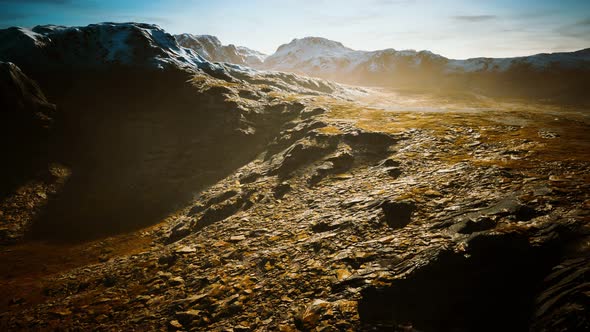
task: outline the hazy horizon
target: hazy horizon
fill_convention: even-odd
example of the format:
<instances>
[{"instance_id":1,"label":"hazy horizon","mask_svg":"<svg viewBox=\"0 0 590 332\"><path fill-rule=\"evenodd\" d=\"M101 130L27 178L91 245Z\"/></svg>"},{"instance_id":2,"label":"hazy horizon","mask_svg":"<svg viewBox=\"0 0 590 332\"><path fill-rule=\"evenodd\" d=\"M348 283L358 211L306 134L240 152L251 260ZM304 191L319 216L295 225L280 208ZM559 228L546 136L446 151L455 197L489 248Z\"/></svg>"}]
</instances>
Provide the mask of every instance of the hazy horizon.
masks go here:
<instances>
[{"instance_id":1,"label":"hazy horizon","mask_svg":"<svg viewBox=\"0 0 590 332\"><path fill-rule=\"evenodd\" d=\"M460 59L479 57L510 57L546 53L574 51L590 47L590 2L577 0L559 1L522 1L515 3L508 1L477 1L455 0L445 2L432 0L371 0L364 3L348 0L285 1L279 4L266 0L239 1L225 0L215 2L178 0L174 1L131 1L25 0L0 0L0 28L49 24L76 26L102 22L141 22L157 24L172 34L186 33L215 35L224 44L236 44L269 54L274 53L279 46L297 38L313 36L335 40L353 49L370 51L391 48L402 49L428 50L446 57Z\"/></svg>"}]
</instances>

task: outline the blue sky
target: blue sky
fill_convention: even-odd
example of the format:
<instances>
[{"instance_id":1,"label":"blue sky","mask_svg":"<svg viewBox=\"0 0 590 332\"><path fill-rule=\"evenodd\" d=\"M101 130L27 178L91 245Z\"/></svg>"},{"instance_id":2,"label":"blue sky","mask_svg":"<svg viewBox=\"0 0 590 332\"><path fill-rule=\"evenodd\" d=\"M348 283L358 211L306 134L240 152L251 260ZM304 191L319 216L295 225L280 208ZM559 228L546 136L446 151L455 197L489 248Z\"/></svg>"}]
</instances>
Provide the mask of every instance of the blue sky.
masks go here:
<instances>
[{"instance_id":1,"label":"blue sky","mask_svg":"<svg viewBox=\"0 0 590 332\"><path fill-rule=\"evenodd\" d=\"M481 56L505 57L547 52L570 51L590 47L590 0L563 0L559 1L537 0L364 0L206 0L178 0L160 1L138 0L0 0L0 27L17 26L29 27L40 24L83 25L107 21L121 22L136 21L155 23L172 33L213 34L225 44L232 43L271 53L280 45L293 39L308 36L319 36L339 41L354 49L373 50L386 48L428 50L453 58L463 58Z\"/></svg>"}]
</instances>

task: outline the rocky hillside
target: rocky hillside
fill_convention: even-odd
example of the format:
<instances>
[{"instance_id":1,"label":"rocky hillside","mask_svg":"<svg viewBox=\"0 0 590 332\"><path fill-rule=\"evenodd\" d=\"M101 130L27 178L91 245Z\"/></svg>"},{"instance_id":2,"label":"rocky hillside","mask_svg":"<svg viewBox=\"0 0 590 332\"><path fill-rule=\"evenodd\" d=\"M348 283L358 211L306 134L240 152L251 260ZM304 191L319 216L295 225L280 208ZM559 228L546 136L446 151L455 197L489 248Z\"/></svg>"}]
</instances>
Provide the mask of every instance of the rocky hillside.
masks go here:
<instances>
[{"instance_id":1,"label":"rocky hillside","mask_svg":"<svg viewBox=\"0 0 590 332\"><path fill-rule=\"evenodd\" d=\"M5 146L2 153L3 161L0 166L0 212L0 243L11 242L20 238L40 208L47 200L48 193L54 191L60 183L60 177L52 175L50 171L57 169L48 165L48 139L51 135L57 117L56 106L49 102L37 84L23 73L17 66L11 63L0 62L0 137Z\"/></svg>"},{"instance_id":2,"label":"rocky hillside","mask_svg":"<svg viewBox=\"0 0 590 332\"><path fill-rule=\"evenodd\" d=\"M248 66L249 67L260 67L267 55L257 51L241 46L236 47L232 44L223 46L217 37L209 35L195 35L184 33L185 34L175 35L176 39L181 46L192 49L204 58L213 62L223 62Z\"/></svg>"},{"instance_id":3,"label":"rocky hillside","mask_svg":"<svg viewBox=\"0 0 590 332\"><path fill-rule=\"evenodd\" d=\"M255 156L263 144L275 135L275 127L288 119L302 107L298 104L273 101L273 94L287 91L308 94L337 93L338 86L321 80L297 77L291 74L262 74L235 66L210 63L191 50L180 47L173 37L154 25L105 23L79 27L39 26L32 29L14 28L0 30L0 58L15 64L3 64L3 122L5 139L20 142L11 149L13 164L5 164L4 176L11 181L3 182L4 204L11 205L40 170L28 167L38 155L47 172L49 165L61 165L69 177L65 186L55 195L39 190L44 206L30 232L37 237L89 237L116 232L156 222L204 186ZM5 209L3 219L11 221L3 224L6 242L22 237L32 220L30 213L21 209ZM52 122L53 130L42 138L37 129L43 121ZM45 97L57 106L59 117L53 116L54 108ZM26 77L16 65L37 81L38 85Z\"/></svg>"}]
</instances>

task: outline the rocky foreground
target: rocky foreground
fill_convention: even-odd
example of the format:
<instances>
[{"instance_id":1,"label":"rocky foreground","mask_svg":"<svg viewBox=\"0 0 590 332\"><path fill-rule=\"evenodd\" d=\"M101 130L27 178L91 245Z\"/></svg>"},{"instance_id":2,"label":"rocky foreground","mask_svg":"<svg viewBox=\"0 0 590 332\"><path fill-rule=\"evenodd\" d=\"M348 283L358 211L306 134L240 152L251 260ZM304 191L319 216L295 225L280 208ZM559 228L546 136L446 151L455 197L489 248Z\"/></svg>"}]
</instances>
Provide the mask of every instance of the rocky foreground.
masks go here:
<instances>
[{"instance_id":1,"label":"rocky foreground","mask_svg":"<svg viewBox=\"0 0 590 332\"><path fill-rule=\"evenodd\" d=\"M288 109L292 117L256 158L198 194L193 202L154 227L69 248L39 244L4 247L0 259L7 269L3 274L2 330L146 330L217 331L580 331L589 329L589 285L590 157L587 113L550 106L502 103L470 96L460 101L441 101L440 97L405 96L369 90L348 95L349 100L276 92L272 96L288 104L296 100L302 106ZM44 268L19 266L24 257L45 262ZM54 258L67 253L69 261Z\"/></svg>"}]
</instances>

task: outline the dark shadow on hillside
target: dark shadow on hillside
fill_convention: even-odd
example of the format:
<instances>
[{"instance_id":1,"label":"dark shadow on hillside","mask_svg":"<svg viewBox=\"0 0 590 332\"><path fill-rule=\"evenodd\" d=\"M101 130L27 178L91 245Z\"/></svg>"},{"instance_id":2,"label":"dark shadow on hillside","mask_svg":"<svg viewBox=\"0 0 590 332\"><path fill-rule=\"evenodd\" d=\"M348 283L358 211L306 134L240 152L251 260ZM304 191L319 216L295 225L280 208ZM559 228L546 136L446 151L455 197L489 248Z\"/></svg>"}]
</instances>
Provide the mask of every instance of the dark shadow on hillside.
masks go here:
<instances>
[{"instance_id":1,"label":"dark shadow on hillside","mask_svg":"<svg viewBox=\"0 0 590 332\"><path fill-rule=\"evenodd\" d=\"M226 101L223 95L196 91L187 81L190 76L182 71L152 72L121 71L113 73L87 73L63 78L59 84L52 82L54 86L67 88L48 92L60 108L63 115L57 122L57 135L51 143L52 155L72 169L72 175L55 200L51 200L43 215L33 224L32 237L47 240L84 240L128 231L159 222L168 214L179 208L200 189L219 180L255 156L273 133L271 129L258 130L261 134L248 134L238 130L243 118L235 103ZM50 86L41 78L42 86ZM260 128L266 125L260 120Z\"/></svg>"},{"instance_id":2,"label":"dark shadow on hillside","mask_svg":"<svg viewBox=\"0 0 590 332\"><path fill-rule=\"evenodd\" d=\"M419 331L528 331L536 294L543 278L559 257L559 250L555 248L540 248L531 246L525 237L511 234L492 236L482 236L472 239L468 256L450 251L441 253L425 266L385 288L371 287L365 290L359 303L359 312L361 319L368 329L375 331L393 331L400 326L412 326Z\"/></svg>"}]
</instances>

